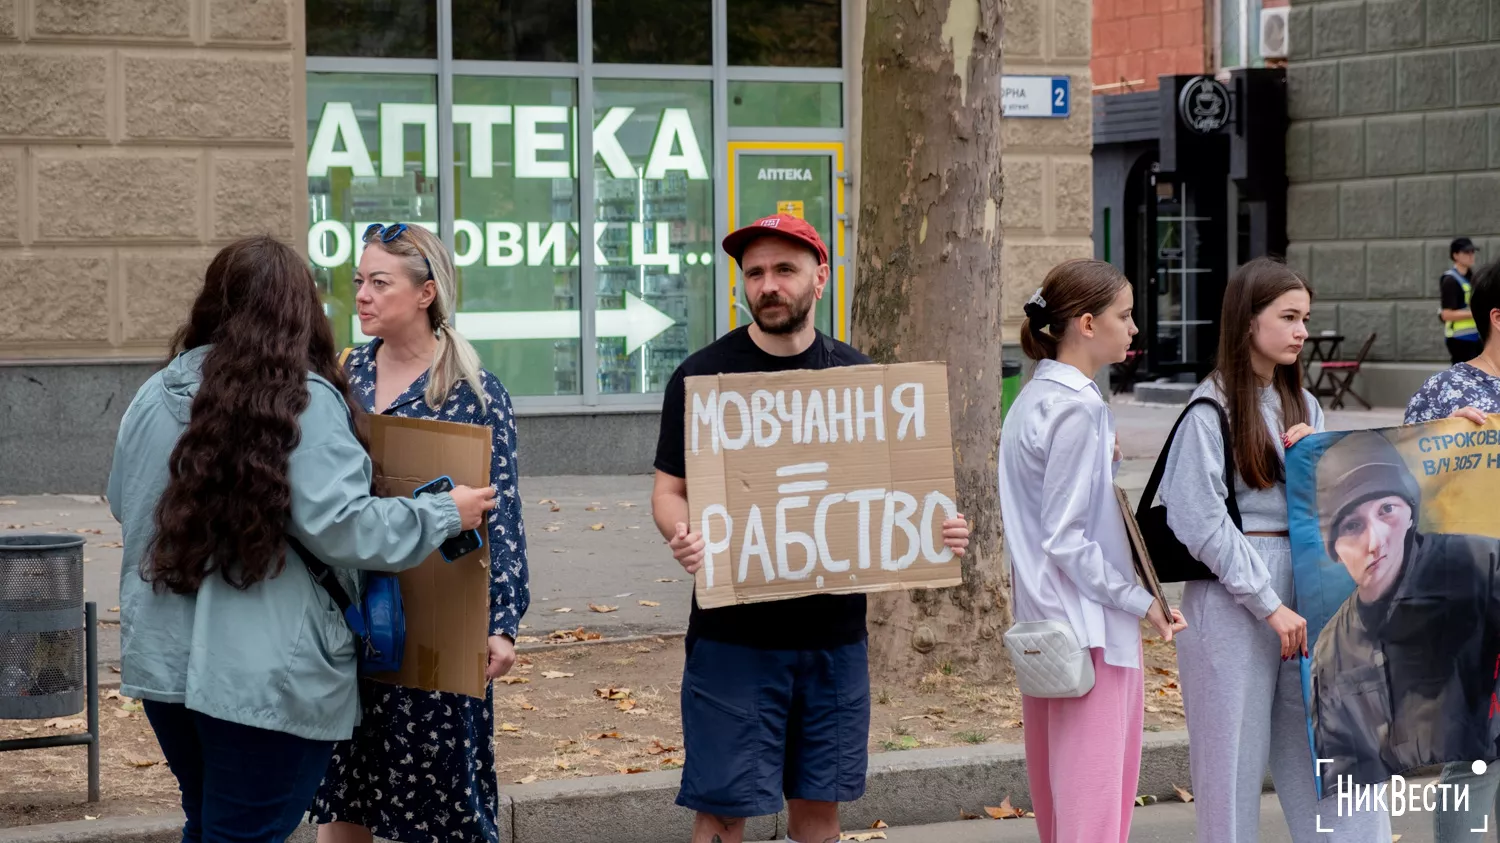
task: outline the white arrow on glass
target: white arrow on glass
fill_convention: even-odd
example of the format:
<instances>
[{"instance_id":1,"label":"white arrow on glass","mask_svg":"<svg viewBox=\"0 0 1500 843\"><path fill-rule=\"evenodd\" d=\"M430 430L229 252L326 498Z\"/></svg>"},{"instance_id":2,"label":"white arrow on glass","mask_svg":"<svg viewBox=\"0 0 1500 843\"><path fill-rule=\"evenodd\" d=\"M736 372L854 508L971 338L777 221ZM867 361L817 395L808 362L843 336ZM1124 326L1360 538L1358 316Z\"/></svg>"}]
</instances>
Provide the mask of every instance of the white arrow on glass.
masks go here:
<instances>
[{"instance_id":1,"label":"white arrow on glass","mask_svg":"<svg viewBox=\"0 0 1500 843\"><path fill-rule=\"evenodd\" d=\"M458 331L470 340L576 339L581 337L580 312L575 310L555 311L471 312L457 314L456 325ZM674 319L627 290L624 309L601 309L596 311L596 336L601 337L625 337L627 356L677 323ZM361 333L357 315L351 317L355 342L362 343L371 339Z\"/></svg>"}]
</instances>

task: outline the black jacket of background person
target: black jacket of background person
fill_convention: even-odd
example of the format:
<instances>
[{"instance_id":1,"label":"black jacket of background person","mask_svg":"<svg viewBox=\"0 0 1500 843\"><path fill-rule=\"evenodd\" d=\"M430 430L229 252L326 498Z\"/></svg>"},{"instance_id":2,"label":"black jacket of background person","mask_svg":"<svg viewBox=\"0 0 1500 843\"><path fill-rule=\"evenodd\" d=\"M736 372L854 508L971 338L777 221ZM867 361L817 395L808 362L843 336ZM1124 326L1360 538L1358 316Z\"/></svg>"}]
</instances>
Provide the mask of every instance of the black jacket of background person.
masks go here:
<instances>
[{"instance_id":1,"label":"black jacket of background person","mask_svg":"<svg viewBox=\"0 0 1500 843\"><path fill-rule=\"evenodd\" d=\"M1333 761L1320 767L1326 792L1336 791L1339 776L1352 776L1357 784L1374 784L1415 767L1450 761L1495 760L1495 732L1489 718L1490 697L1495 688L1495 660L1500 651L1500 595L1495 594L1500 563L1500 541L1486 537L1419 533L1413 528L1408 538L1405 566L1391 593L1372 604L1363 604L1352 593L1319 634L1313 655L1313 711L1317 757Z\"/></svg>"}]
</instances>

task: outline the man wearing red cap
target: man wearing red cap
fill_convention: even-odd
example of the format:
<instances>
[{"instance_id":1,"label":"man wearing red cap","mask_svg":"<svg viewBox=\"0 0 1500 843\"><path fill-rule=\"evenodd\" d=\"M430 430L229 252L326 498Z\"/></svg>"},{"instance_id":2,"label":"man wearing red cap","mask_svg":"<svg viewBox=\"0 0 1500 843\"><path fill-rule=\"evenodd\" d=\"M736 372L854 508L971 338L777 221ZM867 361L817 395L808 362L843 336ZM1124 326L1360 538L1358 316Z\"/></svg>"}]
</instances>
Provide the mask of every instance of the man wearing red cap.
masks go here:
<instances>
[{"instance_id":1,"label":"man wearing red cap","mask_svg":"<svg viewBox=\"0 0 1500 843\"><path fill-rule=\"evenodd\" d=\"M688 629L681 702L686 756L677 804L698 812L692 843L740 843L746 818L778 813L786 798L789 842L820 843L839 840L838 804L864 794L870 705L864 595L824 595L704 610L693 602ZM684 440L686 376L832 368L872 362L856 349L817 331L811 319L815 302L823 297L830 274L827 248L812 225L796 217L776 214L733 232L723 240L724 251L739 264L753 323L731 332L685 359L666 387L655 467L653 515L676 560L691 574L702 565L705 546L702 536L689 527ZM944 523L945 544L962 554L969 532L962 518Z\"/></svg>"}]
</instances>

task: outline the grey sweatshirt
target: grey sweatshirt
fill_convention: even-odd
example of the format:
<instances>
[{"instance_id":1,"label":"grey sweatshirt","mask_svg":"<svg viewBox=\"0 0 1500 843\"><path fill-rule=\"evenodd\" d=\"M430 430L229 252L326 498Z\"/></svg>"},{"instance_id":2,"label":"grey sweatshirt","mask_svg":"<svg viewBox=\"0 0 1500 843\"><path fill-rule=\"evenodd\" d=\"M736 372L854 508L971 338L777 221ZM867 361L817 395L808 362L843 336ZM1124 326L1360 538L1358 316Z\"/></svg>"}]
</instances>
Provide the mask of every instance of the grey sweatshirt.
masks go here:
<instances>
[{"instance_id":1,"label":"grey sweatshirt","mask_svg":"<svg viewBox=\"0 0 1500 843\"><path fill-rule=\"evenodd\" d=\"M1170 450L1158 498L1167 510L1168 525L1187 549L1210 569L1235 600L1259 619L1268 618L1283 602L1272 587L1270 569L1228 515L1224 481L1223 440L1217 416L1210 406L1195 407L1184 421ZM1285 485L1281 483L1260 491L1248 488L1236 470L1234 477L1236 497L1245 532L1282 532L1288 529ZM1278 454L1285 458L1280 438L1285 431L1279 399L1273 387L1260 390L1260 409ZM1315 398L1304 390L1312 427L1320 433L1324 428L1324 413ZM1228 406L1212 378L1205 380L1193 394L1193 398L1210 397Z\"/></svg>"}]
</instances>

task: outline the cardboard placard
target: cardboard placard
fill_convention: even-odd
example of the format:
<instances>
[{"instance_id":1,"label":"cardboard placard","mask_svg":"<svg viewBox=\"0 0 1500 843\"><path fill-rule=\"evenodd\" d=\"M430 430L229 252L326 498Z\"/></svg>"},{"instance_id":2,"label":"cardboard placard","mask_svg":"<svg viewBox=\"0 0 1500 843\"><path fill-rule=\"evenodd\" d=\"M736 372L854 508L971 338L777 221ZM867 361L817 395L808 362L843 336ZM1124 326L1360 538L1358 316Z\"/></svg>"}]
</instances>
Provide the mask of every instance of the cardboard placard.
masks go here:
<instances>
[{"instance_id":1,"label":"cardboard placard","mask_svg":"<svg viewBox=\"0 0 1500 843\"><path fill-rule=\"evenodd\" d=\"M1161 605L1165 616L1171 620L1171 608L1155 570L1143 537L1140 531L1133 508L1126 492L1118 486L1115 486L1116 497L1126 528L1132 549L1135 569L1142 585L1150 592Z\"/></svg>"},{"instance_id":2,"label":"cardboard placard","mask_svg":"<svg viewBox=\"0 0 1500 843\"><path fill-rule=\"evenodd\" d=\"M406 618L406 645L401 672L371 676L378 681L414 688L462 694L481 699L485 697L489 608L489 538L483 548L449 563L436 551L419 566L398 574ZM370 442L382 495L409 497L415 489L445 474L458 486L482 487L490 484L492 432L488 427L381 415L370 417Z\"/></svg>"},{"instance_id":3,"label":"cardboard placard","mask_svg":"<svg viewBox=\"0 0 1500 843\"><path fill-rule=\"evenodd\" d=\"M960 560L942 545L942 521L957 514L945 363L847 366L828 370L687 377L684 441L691 522L707 541L704 566L696 574L697 601L704 608L791 598L813 594L871 592L961 584Z\"/></svg>"}]
</instances>

